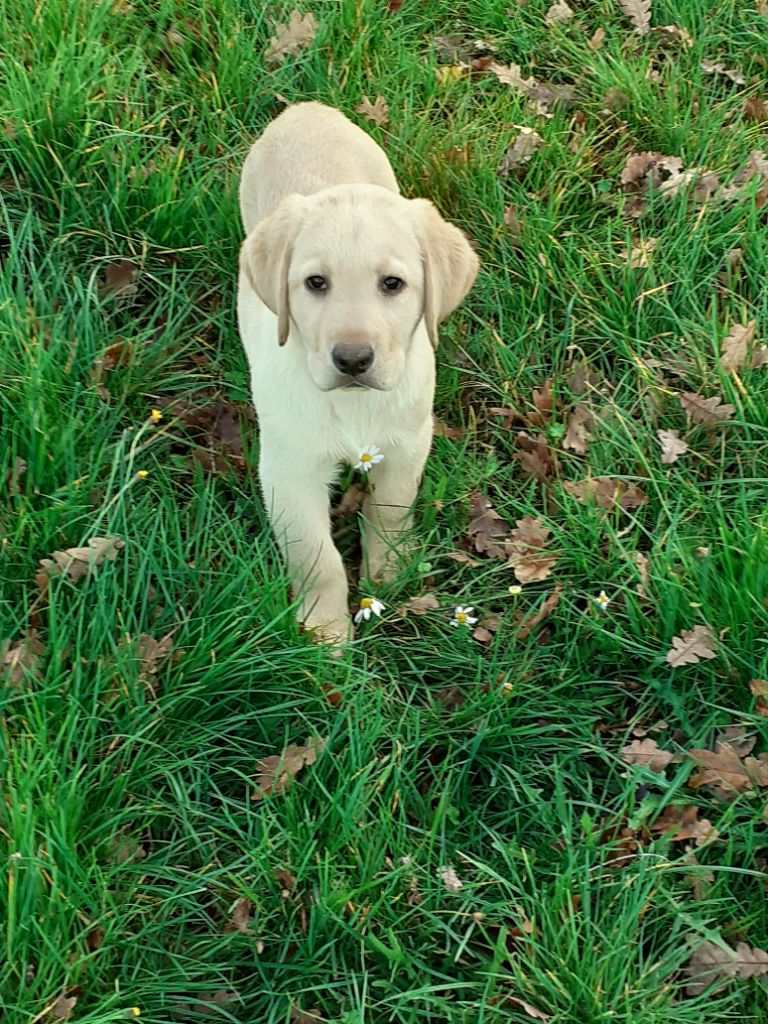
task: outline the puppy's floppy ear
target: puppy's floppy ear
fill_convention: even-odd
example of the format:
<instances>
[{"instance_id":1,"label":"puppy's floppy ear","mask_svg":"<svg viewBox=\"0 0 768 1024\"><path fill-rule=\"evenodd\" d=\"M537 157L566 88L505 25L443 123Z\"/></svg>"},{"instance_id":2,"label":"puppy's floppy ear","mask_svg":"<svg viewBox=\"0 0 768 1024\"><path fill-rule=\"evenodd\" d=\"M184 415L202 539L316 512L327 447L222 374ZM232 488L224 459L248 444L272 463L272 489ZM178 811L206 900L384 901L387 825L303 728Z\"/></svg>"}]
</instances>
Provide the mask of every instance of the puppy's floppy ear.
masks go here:
<instances>
[{"instance_id":1,"label":"puppy's floppy ear","mask_svg":"<svg viewBox=\"0 0 768 1024\"><path fill-rule=\"evenodd\" d=\"M413 199L411 203L416 215L416 232L421 244L424 273L424 319L431 343L435 349L438 343L438 326L461 302L473 284L479 268L479 261L464 235L459 229L445 221L431 202L424 199Z\"/></svg>"},{"instance_id":2,"label":"puppy's floppy ear","mask_svg":"<svg viewBox=\"0 0 768 1024\"><path fill-rule=\"evenodd\" d=\"M278 318L278 338L280 346L286 343L290 327L290 315L288 289L288 273L291 260L293 245L306 205L306 198L294 193L285 197L271 214L259 223L247 237L240 250L240 267L247 280L265 304Z\"/></svg>"}]
</instances>

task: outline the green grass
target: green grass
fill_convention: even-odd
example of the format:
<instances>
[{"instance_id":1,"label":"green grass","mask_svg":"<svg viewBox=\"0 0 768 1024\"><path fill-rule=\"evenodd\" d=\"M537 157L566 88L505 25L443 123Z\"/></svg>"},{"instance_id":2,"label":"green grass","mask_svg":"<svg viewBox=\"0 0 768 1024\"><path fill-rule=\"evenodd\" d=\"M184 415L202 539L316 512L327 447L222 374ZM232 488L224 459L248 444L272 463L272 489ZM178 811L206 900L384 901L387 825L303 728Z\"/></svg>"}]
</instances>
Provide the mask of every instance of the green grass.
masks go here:
<instances>
[{"instance_id":1,"label":"green grass","mask_svg":"<svg viewBox=\"0 0 768 1024\"><path fill-rule=\"evenodd\" d=\"M767 746L748 681L768 675L768 369L723 374L718 349L731 323L756 319L761 344L768 319L766 212L751 199L693 207L685 197L653 197L639 221L625 217L620 174L630 150L658 149L731 179L753 149L765 148L767 127L743 117L744 97L759 95L768 62L768 22L749 1L654 0L654 24L687 27L695 44L668 49L656 33L640 39L611 0L575 3L576 19L562 28L544 25L545 2L406 0L396 14L381 0L303 3L321 22L314 44L273 70L262 61L272 22L291 8L239 0L27 3L0 0L1 101L0 462L0 637L14 643L33 627L45 648L36 673L2 689L0 848L7 884L0 885L0 1017L8 1024L41 1022L58 996L77 997L71 1019L92 1024L122 1019L136 1005L147 1022L206 1019L279 1024L298 1007L337 1024L529 1022L522 999L561 1024L710 1024L767 1020L768 992L761 978L690 999L682 969L694 946L714 937L767 945L765 791L726 802L688 784L693 765L684 759L657 775L620 760L633 726L668 723L655 737L671 752L710 745L719 727L741 722ZM442 331L437 413L467 431L458 441L437 437L418 502L418 553L382 596L389 609L339 661L298 632L253 472L208 474L188 461L195 435L170 413L155 427L148 414L170 400L247 402L247 367L236 336L237 174L249 144L287 100L320 99L351 114L364 93L388 100L390 124L370 130L388 152L406 195L427 195L474 239L484 265L475 290ZM547 523L560 558L552 577L510 598L511 571L498 561L467 567L446 557L467 534L470 492L483 491L511 524L528 513ZM575 89L575 108L542 119L489 73L438 84L434 36L452 34L494 42L501 61ZM491 406L533 411L532 392L549 379L564 408L540 429L559 457L559 474L544 488L514 459L519 425L507 430ZM327 750L286 795L251 800L258 759L314 735L328 737ZM118 557L79 582L54 577L45 603L33 582L39 559L107 534L126 542ZM695 803L722 834L689 865L684 845L643 831L663 805ZM590 398L601 422L586 457L561 447L573 372L586 360L593 372ZM640 483L650 501L629 514L577 503L562 484L593 474ZM717 659L672 670L664 660L673 635L703 623L719 638ZM677 391L719 395L737 411L717 429L687 428ZM520 176L495 173L518 124L537 128L547 144ZM502 619L489 647L448 626L456 603ZM136 295L99 299L105 266L122 257L141 265ZM172 633L174 654L149 678L137 659L135 637ZM557 583L561 604L539 630L521 637L515 613L538 608ZM681 429L692 450L673 466L661 465L656 429ZM129 359L94 383L93 364L119 337L129 342ZM639 237L659 239L647 269L630 270L620 252ZM441 611L401 619L393 609L427 590L438 595ZM701 72L703 58L742 68L747 86ZM252 901L249 934L226 928L237 899ZM635 829L642 847L616 864L620 827ZM521 248L512 245L502 215L514 203L523 222ZM634 551L649 558L648 600L640 600ZM245 459L254 466L256 431L243 417ZM446 864L456 868L464 888L452 893L439 880ZM741 268L720 280L734 247L744 250ZM616 113L604 114L607 89L625 94ZM276 870L291 870L296 886L284 895ZM613 599L603 615L592 600L603 587ZM600 51L587 44L599 25L608 33ZM458 687L463 703L442 701L443 688ZM447 158L453 146L468 147L466 163ZM352 560L352 530L339 541ZM690 883L711 871L705 893ZM10 481L18 457L27 472Z\"/></svg>"}]
</instances>

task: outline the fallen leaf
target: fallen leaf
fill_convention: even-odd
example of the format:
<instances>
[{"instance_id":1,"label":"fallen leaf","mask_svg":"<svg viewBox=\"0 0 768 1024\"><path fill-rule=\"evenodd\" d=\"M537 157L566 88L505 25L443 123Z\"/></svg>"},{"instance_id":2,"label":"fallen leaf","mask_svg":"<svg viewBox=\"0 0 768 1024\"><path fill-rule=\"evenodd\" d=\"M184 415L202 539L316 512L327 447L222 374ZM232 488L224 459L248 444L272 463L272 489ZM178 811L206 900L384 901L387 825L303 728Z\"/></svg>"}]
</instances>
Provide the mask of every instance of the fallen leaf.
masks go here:
<instances>
[{"instance_id":1,"label":"fallen leaf","mask_svg":"<svg viewBox=\"0 0 768 1024\"><path fill-rule=\"evenodd\" d=\"M526 97L537 82L533 76L526 78L522 75L520 65L513 63L505 66L495 62L488 65L488 70L503 84L508 85Z\"/></svg>"},{"instance_id":2,"label":"fallen leaf","mask_svg":"<svg viewBox=\"0 0 768 1024\"><path fill-rule=\"evenodd\" d=\"M644 192L651 188L658 189L668 180L681 174L683 166L682 160L678 157L670 156L654 151L647 151L629 154L620 177L621 183L628 192Z\"/></svg>"},{"instance_id":3,"label":"fallen leaf","mask_svg":"<svg viewBox=\"0 0 768 1024\"><path fill-rule=\"evenodd\" d=\"M104 280L99 287L99 296L102 300L108 297L120 295L126 297L137 294L138 289L136 282L139 270L138 266L133 261L124 259L108 264L105 269Z\"/></svg>"},{"instance_id":4,"label":"fallen leaf","mask_svg":"<svg viewBox=\"0 0 768 1024\"><path fill-rule=\"evenodd\" d=\"M716 657L717 653L714 647L714 640L711 632L707 626L699 625L690 630L683 631L680 636L672 637L672 648L666 653L666 661L670 666L675 667L698 663L703 660L709 660Z\"/></svg>"},{"instance_id":5,"label":"fallen leaf","mask_svg":"<svg viewBox=\"0 0 768 1024\"><path fill-rule=\"evenodd\" d=\"M765 717L768 717L768 680L760 679L752 679L749 685L751 694L756 698L755 712Z\"/></svg>"},{"instance_id":6,"label":"fallen leaf","mask_svg":"<svg viewBox=\"0 0 768 1024\"><path fill-rule=\"evenodd\" d=\"M551 531L541 521L530 516L526 516L517 521L516 527L511 532L507 546L508 564L513 567L516 578L523 584L543 580L549 577L560 556L544 550L549 541Z\"/></svg>"},{"instance_id":7,"label":"fallen leaf","mask_svg":"<svg viewBox=\"0 0 768 1024\"><path fill-rule=\"evenodd\" d=\"M562 0L557 0L548 10L545 15L545 22L549 27L559 24L563 24L571 20L574 15L574 11Z\"/></svg>"},{"instance_id":8,"label":"fallen leaf","mask_svg":"<svg viewBox=\"0 0 768 1024\"><path fill-rule=\"evenodd\" d=\"M469 73L471 67L467 63L454 66L444 65L437 66L434 70L437 84L444 87L459 80Z\"/></svg>"},{"instance_id":9,"label":"fallen leaf","mask_svg":"<svg viewBox=\"0 0 768 1024\"><path fill-rule=\"evenodd\" d=\"M463 883L453 867L449 865L444 865L439 869L438 876L443 885L448 891L457 892L463 889Z\"/></svg>"},{"instance_id":10,"label":"fallen leaf","mask_svg":"<svg viewBox=\"0 0 768 1024\"><path fill-rule=\"evenodd\" d=\"M274 876L281 888L281 895L283 899L288 899L296 886L296 878L290 871L284 868L280 868L274 871Z\"/></svg>"},{"instance_id":11,"label":"fallen leaf","mask_svg":"<svg viewBox=\"0 0 768 1024\"><path fill-rule=\"evenodd\" d=\"M598 27L592 36L589 41L589 46L593 51L597 51L602 48L606 35L606 31L602 27Z\"/></svg>"},{"instance_id":12,"label":"fallen leaf","mask_svg":"<svg viewBox=\"0 0 768 1024\"><path fill-rule=\"evenodd\" d=\"M684 454L688 451L688 445L686 441L680 438L678 430L657 430L657 437L661 446L662 451L661 460L662 464L673 464Z\"/></svg>"},{"instance_id":13,"label":"fallen leaf","mask_svg":"<svg viewBox=\"0 0 768 1024\"><path fill-rule=\"evenodd\" d=\"M724 727L718 734L717 739L721 744L734 752L740 757L744 757L750 754L757 742L757 738L755 734L749 732L747 726L740 724L735 724Z\"/></svg>"},{"instance_id":14,"label":"fallen leaf","mask_svg":"<svg viewBox=\"0 0 768 1024\"><path fill-rule=\"evenodd\" d=\"M719 61L701 60L700 67L705 73L719 75L728 79L735 84L742 85L746 85L746 79L739 69L728 69L723 62Z\"/></svg>"},{"instance_id":15,"label":"fallen leaf","mask_svg":"<svg viewBox=\"0 0 768 1024\"><path fill-rule=\"evenodd\" d=\"M471 519L468 531L468 535L472 542L475 551L493 558L507 558L507 552L504 539L508 531L508 525L505 521L493 508L491 502L478 491L471 494Z\"/></svg>"},{"instance_id":16,"label":"fallen leaf","mask_svg":"<svg viewBox=\"0 0 768 1024\"><path fill-rule=\"evenodd\" d=\"M397 609L397 614L404 617L410 614L422 616L429 612L439 610L440 606L439 600L432 594L426 594L413 598Z\"/></svg>"},{"instance_id":17,"label":"fallen leaf","mask_svg":"<svg viewBox=\"0 0 768 1024\"><path fill-rule=\"evenodd\" d=\"M515 453L513 457L519 462L525 472L540 482L546 482L552 478L557 471L557 461L544 436L539 434L533 437L522 431L517 434L516 442L520 450Z\"/></svg>"},{"instance_id":18,"label":"fallen leaf","mask_svg":"<svg viewBox=\"0 0 768 1024\"><path fill-rule=\"evenodd\" d=\"M36 630L32 629L24 635L22 639L14 643L6 640L0 647L0 679L11 686L22 686L28 682L40 679L39 662L45 650Z\"/></svg>"},{"instance_id":19,"label":"fallen leaf","mask_svg":"<svg viewBox=\"0 0 768 1024\"><path fill-rule=\"evenodd\" d=\"M595 477L576 482L565 481L563 485L566 491L582 503L593 501L600 507L606 510L614 509L617 505L625 511L630 511L644 505L648 502L648 497L639 486L609 477Z\"/></svg>"},{"instance_id":20,"label":"fallen leaf","mask_svg":"<svg viewBox=\"0 0 768 1024\"><path fill-rule=\"evenodd\" d=\"M121 833L114 837L110 844L109 850L110 860L116 864L124 864L134 859L139 860L146 858L146 849L137 839L125 833Z\"/></svg>"},{"instance_id":21,"label":"fallen leaf","mask_svg":"<svg viewBox=\"0 0 768 1024\"><path fill-rule=\"evenodd\" d=\"M516 632L518 639L525 640L533 631L538 626L553 613L559 604L561 593L559 585L544 601L539 609L535 611L531 611L521 617L517 625Z\"/></svg>"},{"instance_id":22,"label":"fallen leaf","mask_svg":"<svg viewBox=\"0 0 768 1024\"><path fill-rule=\"evenodd\" d=\"M735 795L760 786L768 786L768 754L764 753L757 758L750 756L742 759L730 746L717 741L714 751L703 749L692 749L687 752L689 757L698 765L699 771L689 779L689 785L693 788L708 786L725 799L730 799Z\"/></svg>"},{"instance_id":23,"label":"fallen leaf","mask_svg":"<svg viewBox=\"0 0 768 1024\"><path fill-rule=\"evenodd\" d=\"M759 150L752 150L744 166L734 177L728 186L724 187L722 191L723 198L730 200L746 198L751 182L756 178L764 182L768 179L768 157ZM756 198L756 204L759 210L768 200L764 186L758 192Z\"/></svg>"},{"instance_id":24,"label":"fallen leaf","mask_svg":"<svg viewBox=\"0 0 768 1024\"><path fill-rule=\"evenodd\" d=\"M749 947L746 943L739 943L734 950L707 940L696 949L684 969L685 975L690 979L686 987L686 994L693 997L699 996L706 991L715 992L725 987L734 980L761 976L768 973L768 953L761 949Z\"/></svg>"},{"instance_id":25,"label":"fallen leaf","mask_svg":"<svg viewBox=\"0 0 768 1024\"><path fill-rule=\"evenodd\" d=\"M517 206L511 205L505 208L504 215L504 222L508 230L508 236L513 247L517 250L521 250L525 232L525 221Z\"/></svg>"},{"instance_id":26,"label":"fallen leaf","mask_svg":"<svg viewBox=\"0 0 768 1024\"><path fill-rule=\"evenodd\" d=\"M272 794L282 794L293 785L297 775L306 767L311 766L325 747L328 738L310 737L305 745L289 745L278 755L269 756L260 760L257 765L256 789L252 795L253 799L259 801Z\"/></svg>"},{"instance_id":27,"label":"fallen leaf","mask_svg":"<svg viewBox=\"0 0 768 1024\"><path fill-rule=\"evenodd\" d=\"M465 552L458 549L457 551L449 552L446 557L459 563L473 568L482 565L481 561L473 558Z\"/></svg>"},{"instance_id":28,"label":"fallen leaf","mask_svg":"<svg viewBox=\"0 0 768 1024\"><path fill-rule=\"evenodd\" d=\"M744 100L743 107L744 116L746 120L760 124L768 122L768 104L765 99L756 97L751 97Z\"/></svg>"},{"instance_id":29,"label":"fallen leaf","mask_svg":"<svg viewBox=\"0 0 768 1024\"><path fill-rule=\"evenodd\" d=\"M362 115L369 121L379 126L386 124L389 117L389 111L388 106L382 96L378 95L372 104L368 97L365 94L360 104L355 108L356 112Z\"/></svg>"},{"instance_id":30,"label":"fallen leaf","mask_svg":"<svg viewBox=\"0 0 768 1024\"><path fill-rule=\"evenodd\" d=\"M582 402L574 405L568 417L566 433L563 442L563 448L574 451L581 455L587 455L589 443L592 438L592 429L594 425L594 417L588 405Z\"/></svg>"},{"instance_id":31,"label":"fallen leaf","mask_svg":"<svg viewBox=\"0 0 768 1024\"><path fill-rule=\"evenodd\" d=\"M720 366L725 372L738 370L746 361L748 349L754 341L756 325L756 320L751 320L745 325L734 325L722 343L722 354L720 358Z\"/></svg>"},{"instance_id":32,"label":"fallen leaf","mask_svg":"<svg viewBox=\"0 0 768 1024\"><path fill-rule=\"evenodd\" d=\"M532 400L535 407L536 411L528 416L528 422L536 426L540 426L550 420L555 409L556 405L552 390L552 379L550 378L544 382L543 386L539 389L534 388L532 392Z\"/></svg>"},{"instance_id":33,"label":"fallen leaf","mask_svg":"<svg viewBox=\"0 0 768 1024\"><path fill-rule=\"evenodd\" d=\"M54 1002L51 1006L49 1012L50 1019L66 1021L72 1019L72 1013L78 1001L77 996L67 997L62 993Z\"/></svg>"},{"instance_id":34,"label":"fallen leaf","mask_svg":"<svg viewBox=\"0 0 768 1024\"><path fill-rule=\"evenodd\" d=\"M668 764L678 761L678 757L660 748L655 740L648 738L640 740L634 740L621 750L621 756L625 763L632 765L639 765L647 767L654 772L661 773Z\"/></svg>"},{"instance_id":35,"label":"fallen leaf","mask_svg":"<svg viewBox=\"0 0 768 1024\"><path fill-rule=\"evenodd\" d=\"M528 163L536 152L544 146L544 140L534 129L522 127L519 134L510 145L498 169L499 175L506 175L512 170Z\"/></svg>"},{"instance_id":36,"label":"fallen leaf","mask_svg":"<svg viewBox=\"0 0 768 1024\"><path fill-rule=\"evenodd\" d=\"M533 1019L540 1021L548 1022L553 1020L552 1015L545 1013L519 997L508 995L504 997L504 1002L509 1003L522 1009L525 1014Z\"/></svg>"},{"instance_id":37,"label":"fallen leaf","mask_svg":"<svg viewBox=\"0 0 768 1024\"><path fill-rule=\"evenodd\" d=\"M362 506L363 502L370 492L368 487L357 482L352 482L350 485L341 495L338 502L331 507L331 519L343 518L358 512Z\"/></svg>"},{"instance_id":38,"label":"fallen leaf","mask_svg":"<svg viewBox=\"0 0 768 1024\"><path fill-rule=\"evenodd\" d=\"M695 846L699 847L717 840L720 833L708 819L698 819L699 808L693 805L684 806L678 805L669 805L664 810L648 827L651 832L667 836L672 842L687 842L692 840Z\"/></svg>"},{"instance_id":39,"label":"fallen leaf","mask_svg":"<svg viewBox=\"0 0 768 1024\"><path fill-rule=\"evenodd\" d=\"M319 28L319 24L312 13L302 15L295 9L291 15L287 25L279 24L275 26L275 35L271 38L265 54L265 60L273 63L282 62L288 56L294 55L313 40Z\"/></svg>"},{"instance_id":40,"label":"fallen leaf","mask_svg":"<svg viewBox=\"0 0 768 1024\"><path fill-rule=\"evenodd\" d=\"M651 13L651 0L619 0L620 5L633 24L636 34L640 36L647 35L650 29Z\"/></svg>"},{"instance_id":41,"label":"fallen leaf","mask_svg":"<svg viewBox=\"0 0 768 1024\"><path fill-rule=\"evenodd\" d=\"M678 397L691 423L708 425L729 419L735 414L736 410L734 406L722 403L722 399L717 396L707 398L695 393L682 392Z\"/></svg>"},{"instance_id":42,"label":"fallen leaf","mask_svg":"<svg viewBox=\"0 0 768 1024\"><path fill-rule=\"evenodd\" d=\"M768 346L765 345L761 345L754 350L752 355L751 368L754 369L760 368L768 365Z\"/></svg>"},{"instance_id":43,"label":"fallen leaf","mask_svg":"<svg viewBox=\"0 0 768 1024\"><path fill-rule=\"evenodd\" d=\"M246 898L240 898L235 903L231 917L224 930L230 932L236 931L245 935L252 935L254 934L250 926L252 919L252 904L250 900Z\"/></svg>"},{"instance_id":44,"label":"fallen leaf","mask_svg":"<svg viewBox=\"0 0 768 1024\"><path fill-rule=\"evenodd\" d=\"M149 675L156 675L161 664L172 651L173 630L159 640L154 639L151 635L142 633L136 638L136 652L141 664L142 672Z\"/></svg>"},{"instance_id":45,"label":"fallen leaf","mask_svg":"<svg viewBox=\"0 0 768 1024\"><path fill-rule=\"evenodd\" d=\"M40 568L36 574L35 580L42 596L47 593L50 577L54 575L67 575L72 581L77 581L88 574L94 566L100 566L105 560L114 562L118 553L125 545L123 541L113 537L99 538L90 538L86 547L76 547L54 552L50 559L39 559Z\"/></svg>"},{"instance_id":46,"label":"fallen leaf","mask_svg":"<svg viewBox=\"0 0 768 1024\"><path fill-rule=\"evenodd\" d=\"M662 42L680 44L687 48L694 46L694 41L688 30L673 24L671 24L657 27L654 31L661 37Z\"/></svg>"},{"instance_id":47,"label":"fallen leaf","mask_svg":"<svg viewBox=\"0 0 768 1024\"><path fill-rule=\"evenodd\" d=\"M442 421L437 416L433 416L433 433L435 437L445 437L451 440L457 440L461 438L465 435L465 428L458 426L451 426Z\"/></svg>"},{"instance_id":48,"label":"fallen leaf","mask_svg":"<svg viewBox=\"0 0 768 1024\"><path fill-rule=\"evenodd\" d=\"M124 338L118 338L115 342L108 347L96 361L100 368L107 372L123 367L129 364L133 351L133 347L132 343Z\"/></svg>"},{"instance_id":49,"label":"fallen leaf","mask_svg":"<svg viewBox=\"0 0 768 1024\"><path fill-rule=\"evenodd\" d=\"M319 1009L313 1008L307 1011L304 1011L295 1006L291 1006L290 1024L325 1024Z\"/></svg>"}]
</instances>

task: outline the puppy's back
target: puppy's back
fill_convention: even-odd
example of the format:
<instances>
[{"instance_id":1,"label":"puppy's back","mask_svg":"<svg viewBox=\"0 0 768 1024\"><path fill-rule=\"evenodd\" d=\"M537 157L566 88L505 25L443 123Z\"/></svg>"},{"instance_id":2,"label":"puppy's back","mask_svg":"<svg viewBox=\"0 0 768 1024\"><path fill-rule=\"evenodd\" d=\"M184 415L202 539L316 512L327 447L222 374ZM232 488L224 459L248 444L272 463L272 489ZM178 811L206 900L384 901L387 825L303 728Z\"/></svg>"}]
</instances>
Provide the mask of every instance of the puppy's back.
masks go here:
<instances>
[{"instance_id":1,"label":"puppy's back","mask_svg":"<svg viewBox=\"0 0 768 1024\"><path fill-rule=\"evenodd\" d=\"M240 184L240 207L245 230L248 234L258 222L270 214L284 196L291 193L311 194L329 186L348 183L366 183L378 185L395 192L399 190L393 171L383 150L362 130L337 110L316 102L308 102L289 107L272 122L252 147L244 164Z\"/></svg>"}]
</instances>

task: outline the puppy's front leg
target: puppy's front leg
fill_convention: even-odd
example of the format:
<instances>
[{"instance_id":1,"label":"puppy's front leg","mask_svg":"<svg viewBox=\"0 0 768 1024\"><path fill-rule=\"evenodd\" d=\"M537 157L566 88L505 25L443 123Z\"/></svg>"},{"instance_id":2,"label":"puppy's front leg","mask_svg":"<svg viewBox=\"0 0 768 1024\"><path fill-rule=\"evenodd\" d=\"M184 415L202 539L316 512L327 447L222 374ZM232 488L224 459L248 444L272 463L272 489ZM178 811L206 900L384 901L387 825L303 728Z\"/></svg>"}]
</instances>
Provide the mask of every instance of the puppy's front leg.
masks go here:
<instances>
[{"instance_id":1,"label":"puppy's front leg","mask_svg":"<svg viewBox=\"0 0 768 1024\"><path fill-rule=\"evenodd\" d=\"M432 440L432 421L431 416L420 429L403 444L384 451L384 459L370 472L373 491L365 500L363 507L364 520L364 553L361 571L370 578L381 578L386 582L394 576L396 570L398 550L412 525L412 509Z\"/></svg>"},{"instance_id":2,"label":"puppy's front leg","mask_svg":"<svg viewBox=\"0 0 768 1024\"><path fill-rule=\"evenodd\" d=\"M330 523L328 486L335 467L328 461L309 462L306 458L272 445L262 433L262 452L259 468L260 480L265 503L275 535L283 553L292 582L294 598L302 597L298 616L307 628L315 630L319 637L328 642L339 643L350 638L351 628L348 610L348 591L347 580L341 557L332 540Z\"/></svg>"}]
</instances>

